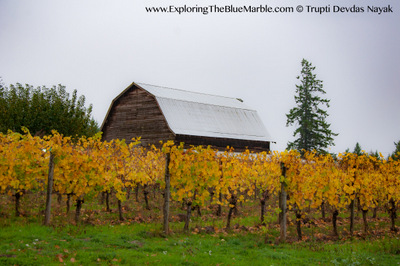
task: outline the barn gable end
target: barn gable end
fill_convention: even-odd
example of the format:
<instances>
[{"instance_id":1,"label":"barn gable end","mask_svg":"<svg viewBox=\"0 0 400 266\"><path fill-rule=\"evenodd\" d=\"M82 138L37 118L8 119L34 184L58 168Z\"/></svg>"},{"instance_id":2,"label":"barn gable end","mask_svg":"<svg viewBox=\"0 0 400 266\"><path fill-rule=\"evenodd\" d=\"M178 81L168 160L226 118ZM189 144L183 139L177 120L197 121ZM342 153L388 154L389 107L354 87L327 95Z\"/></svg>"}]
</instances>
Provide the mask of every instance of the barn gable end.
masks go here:
<instances>
[{"instance_id":1,"label":"barn gable end","mask_svg":"<svg viewBox=\"0 0 400 266\"><path fill-rule=\"evenodd\" d=\"M174 139L174 135L170 129L153 95L142 89L134 86L131 86L114 100L111 106L101 129L103 133L103 139L109 141L113 139L124 139L128 142L130 142L132 138L141 137L141 145L156 144L161 140Z\"/></svg>"},{"instance_id":2,"label":"barn gable end","mask_svg":"<svg viewBox=\"0 0 400 266\"><path fill-rule=\"evenodd\" d=\"M142 145L157 144L161 141L173 140L177 143L183 142L188 145L210 145L215 148L224 149L229 145L239 151L248 148L254 151L270 150L270 137L256 111L246 106L242 101L238 99L179 90L144 84L133 83L113 100L101 128L104 140L118 139L125 139L129 142L134 137L141 137Z\"/></svg>"}]
</instances>

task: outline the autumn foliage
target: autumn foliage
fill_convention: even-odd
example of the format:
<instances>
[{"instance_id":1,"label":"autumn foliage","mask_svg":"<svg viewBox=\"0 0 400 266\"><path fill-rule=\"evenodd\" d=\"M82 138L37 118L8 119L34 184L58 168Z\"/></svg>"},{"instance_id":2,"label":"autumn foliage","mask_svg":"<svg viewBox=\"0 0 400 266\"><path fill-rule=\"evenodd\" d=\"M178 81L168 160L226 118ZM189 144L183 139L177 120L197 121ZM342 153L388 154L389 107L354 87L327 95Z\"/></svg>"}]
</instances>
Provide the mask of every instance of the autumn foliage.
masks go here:
<instances>
[{"instance_id":1,"label":"autumn foliage","mask_svg":"<svg viewBox=\"0 0 400 266\"><path fill-rule=\"evenodd\" d=\"M230 215L235 209L238 203L258 199L263 209L268 199L278 197L282 183L286 184L288 199L288 209L294 211L297 217L302 217L312 210L319 210L323 206L329 206L333 217L347 210L348 206L357 201L364 212L374 208L389 205L395 219L395 210L400 198L400 162L391 158L387 160L363 154L343 153L334 158L330 155L320 155L309 151L302 156L296 151L252 153L248 151L237 153L232 149L220 152L209 147L198 146L187 149L182 145L167 144L164 148L150 147L146 148L139 145L141 139L136 139L128 144L122 140L102 141L100 134L90 138L83 137L77 140L54 133L43 138L35 137L28 132L24 134L9 132L7 135L0 134L0 194L7 194L18 199L26 193L38 193L46 190L47 182L47 174L50 151L54 154L55 162L53 191L77 201L94 197L101 193L114 193L121 204L126 200L127 193L138 186L164 188L165 160L165 152L170 153L171 199L180 202L186 206L188 218L193 207L201 208L208 205L219 206L227 206L229 210L227 224L230 228ZM282 176L280 166L282 162L287 169L286 176ZM20 206L16 205L17 215ZM261 222L264 219L262 209ZM396 229L393 222L392 230Z\"/></svg>"}]
</instances>

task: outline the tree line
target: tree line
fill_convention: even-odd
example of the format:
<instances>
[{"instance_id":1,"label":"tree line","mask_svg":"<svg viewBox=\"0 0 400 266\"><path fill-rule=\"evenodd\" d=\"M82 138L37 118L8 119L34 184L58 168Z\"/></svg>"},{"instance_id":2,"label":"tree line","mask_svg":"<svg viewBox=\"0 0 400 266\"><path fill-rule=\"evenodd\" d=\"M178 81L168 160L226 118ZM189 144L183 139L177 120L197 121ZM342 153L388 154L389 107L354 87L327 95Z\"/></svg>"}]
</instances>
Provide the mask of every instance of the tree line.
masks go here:
<instances>
[{"instance_id":1,"label":"tree line","mask_svg":"<svg viewBox=\"0 0 400 266\"><path fill-rule=\"evenodd\" d=\"M92 105L85 107L85 95L78 96L76 89L72 94L68 93L65 86L61 85L55 86L48 88L44 86L39 87L35 87L29 84L23 85L19 83L7 87L0 83L0 132L5 133L9 130L16 132L23 133L22 127L26 128L35 135L42 136L51 134L53 129L66 136L92 136L99 131L98 125L92 116Z\"/></svg>"}]
</instances>

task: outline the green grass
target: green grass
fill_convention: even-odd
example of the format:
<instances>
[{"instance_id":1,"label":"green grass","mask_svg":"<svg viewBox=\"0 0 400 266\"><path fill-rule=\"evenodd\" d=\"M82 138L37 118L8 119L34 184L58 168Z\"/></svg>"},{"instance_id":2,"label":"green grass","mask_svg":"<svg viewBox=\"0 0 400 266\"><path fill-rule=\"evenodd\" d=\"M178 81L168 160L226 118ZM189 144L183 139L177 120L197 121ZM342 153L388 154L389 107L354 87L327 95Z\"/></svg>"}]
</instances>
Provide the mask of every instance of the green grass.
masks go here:
<instances>
[{"instance_id":1,"label":"green grass","mask_svg":"<svg viewBox=\"0 0 400 266\"><path fill-rule=\"evenodd\" d=\"M332 226L330 221L321 219L320 211L314 210L306 214L309 221L314 222L302 224L303 241L297 241L294 212L289 212L288 243L278 245L280 232L274 205L267 208L268 227L260 227L259 206L257 201L246 202L239 206L239 214L232 218L230 232L225 231L228 208L224 206L222 216L217 217L212 207L202 208L202 215L198 216L196 212L192 212L189 235L183 232L183 223L176 220L177 214L186 212L181 207L181 203L171 202L171 220L170 227L173 233L167 237L161 235L162 210L162 197L157 193L150 203L152 210L146 210L143 199L137 202L131 197L124 205L124 223L119 222L115 199L111 202L113 212L106 212L104 205L99 205L99 198L85 199L79 225L74 224L74 208L71 203L71 212L66 214L65 200L60 204L53 197L51 227L42 226L45 197L39 194L28 194L23 196L21 205L23 216L14 217L14 204L11 197L0 194L0 265L178 265L360 265L400 265L400 233L390 232L389 225L390 221L383 209L378 212L379 216L375 219L369 218L370 231L366 235L362 233L362 222L360 212L356 216L355 232L353 238L348 234L348 212L341 212L338 219L339 238L332 237ZM198 233L205 226L215 228L217 233L207 234ZM327 217L332 214L327 210Z\"/></svg>"},{"instance_id":2,"label":"green grass","mask_svg":"<svg viewBox=\"0 0 400 266\"><path fill-rule=\"evenodd\" d=\"M69 225L62 227L45 227L36 223L22 225L17 222L13 225L2 227L0 233L0 265L75 265L144 265L148 264L169 265L337 265L397 265L400 261L400 241L397 237L361 240L354 240L321 243L313 241L282 244L265 243L263 233L222 233L210 235L204 234L175 234L166 238L160 235L161 227L155 224L113 225L96 226L84 225L77 226Z\"/></svg>"}]
</instances>

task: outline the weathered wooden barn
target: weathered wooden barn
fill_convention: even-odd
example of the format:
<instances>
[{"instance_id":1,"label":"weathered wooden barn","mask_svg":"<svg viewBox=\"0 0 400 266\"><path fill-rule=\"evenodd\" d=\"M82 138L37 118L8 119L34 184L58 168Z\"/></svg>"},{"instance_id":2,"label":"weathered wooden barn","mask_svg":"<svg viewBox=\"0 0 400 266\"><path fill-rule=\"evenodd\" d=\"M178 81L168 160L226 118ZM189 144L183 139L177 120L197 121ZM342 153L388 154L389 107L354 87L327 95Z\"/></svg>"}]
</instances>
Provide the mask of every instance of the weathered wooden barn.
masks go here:
<instances>
[{"instance_id":1,"label":"weathered wooden barn","mask_svg":"<svg viewBox=\"0 0 400 266\"><path fill-rule=\"evenodd\" d=\"M119 139L124 139L128 142L134 137L141 137L142 145L157 144L161 141L172 140L176 143L183 142L187 145L210 145L215 148L224 150L228 145L239 152L247 148L253 151L269 151L271 138L260 119L256 111L248 107L239 99L218 96L138 83L133 83L113 100L101 127L104 140Z\"/></svg>"}]
</instances>

